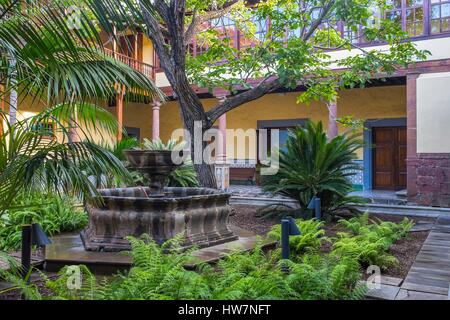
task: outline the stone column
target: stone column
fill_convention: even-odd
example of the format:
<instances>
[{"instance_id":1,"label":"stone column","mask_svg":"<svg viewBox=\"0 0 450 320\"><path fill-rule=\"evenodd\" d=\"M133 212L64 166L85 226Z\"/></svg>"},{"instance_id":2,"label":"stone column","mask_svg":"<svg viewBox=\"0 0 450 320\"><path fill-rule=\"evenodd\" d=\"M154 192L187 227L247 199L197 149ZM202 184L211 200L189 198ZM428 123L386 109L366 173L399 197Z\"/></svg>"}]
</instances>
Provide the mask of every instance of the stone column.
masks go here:
<instances>
[{"instance_id":1,"label":"stone column","mask_svg":"<svg viewBox=\"0 0 450 320\"><path fill-rule=\"evenodd\" d=\"M327 103L328 113L328 125L327 136L329 140L330 140L337 136L338 134L338 125L336 120L337 118L337 101L336 99Z\"/></svg>"},{"instance_id":2,"label":"stone column","mask_svg":"<svg viewBox=\"0 0 450 320\"><path fill-rule=\"evenodd\" d=\"M418 160L417 155L417 142L416 119L416 104L417 96L416 98L417 90L416 81L420 74L408 74L406 78L406 94L407 116L407 156L406 160L407 164L407 199L412 202L416 202L417 192L417 169L416 169Z\"/></svg>"},{"instance_id":3,"label":"stone column","mask_svg":"<svg viewBox=\"0 0 450 320\"><path fill-rule=\"evenodd\" d=\"M218 154L217 158L222 161L226 162L226 114L223 114L219 119L219 133L220 131L218 146Z\"/></svg>"},{"instance_id":4,"label":"stone column","mask_svg":"<svg viewBox=\"0 0 450 320\"><path fill-rule=\"evenodd\" d=\"M154 100L152 104L152 140L156 140L160 139L160 112L161 102L157 100Z\"/></svg>"},{"instance_id":5,"label":"stone column","mask_svg":"<svg viewBox=\"0 0 450 320\"><path fill-rule=\"evenodd\" d=\"M218 138L216 158L215 165L215 171L218 188L224 190L228 189L229 185L229 173L230 169L227 162L226 149L226 126L227 128L226 119L226 114L224 114L219 117L219 133ZM222 103L226 100L226 95L222 95L218 96L219 102Z\"/></svg>"},{"instance_id":6,"label":"stone column","mask_svg":"<svg viewBox=\"0 0 450 320\"><path fill-rule=\"evenodd\" d=\"M71 110L70 113L69 124L68 137L68 141L72 143L81 141L80 140L77 129L78 127L78 123L76 115L77 113L77 109L76 105L72 107L75 109L73 110Z\"/></svg>"}]
</instances>

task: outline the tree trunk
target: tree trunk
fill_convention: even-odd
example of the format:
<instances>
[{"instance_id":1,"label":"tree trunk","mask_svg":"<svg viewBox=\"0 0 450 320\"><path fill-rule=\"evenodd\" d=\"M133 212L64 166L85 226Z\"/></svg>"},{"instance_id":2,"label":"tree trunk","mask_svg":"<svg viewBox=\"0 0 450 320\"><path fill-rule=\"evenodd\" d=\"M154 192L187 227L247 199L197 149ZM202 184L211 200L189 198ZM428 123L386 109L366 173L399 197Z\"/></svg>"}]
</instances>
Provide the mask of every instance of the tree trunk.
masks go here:
<instances>
[{"instance_id":1,"label":"tree trunk","mask_svg":"<svg viewBox=\"0 0 450 320\"><path fill-rule=\"evenodd\" d=\"M207 161L203 157L203 152L208 144L208 141L203 141L203 134L210 128L205 126L205 120L195 115L189 111L193 109L188 107L193 102L187 99L187 101L182 97L178 96L178 100L179 108L185 129L187 129L190 135L190 144L191 156L195 170L196 170L198 180L201 186L204 187L217 189L217 184L215 176L214 164ZM202 123L201 132L201 136L198 136L199 132L195 136L195 127L194 125L196 121ZM182 95L185 95L183 91Z\"/></svg>"},{"instance_id":2,"label":"tree trunk","mask_svg":"<svg viewBox=\"0 0 450 320\"><path fill-rule=\"evenodd\" d=\"M194 165L200 185L203 187L217 189L217 184L214 169L214 164L209 164L203 163L199 165Z\"/></svg>"}]
</instances>

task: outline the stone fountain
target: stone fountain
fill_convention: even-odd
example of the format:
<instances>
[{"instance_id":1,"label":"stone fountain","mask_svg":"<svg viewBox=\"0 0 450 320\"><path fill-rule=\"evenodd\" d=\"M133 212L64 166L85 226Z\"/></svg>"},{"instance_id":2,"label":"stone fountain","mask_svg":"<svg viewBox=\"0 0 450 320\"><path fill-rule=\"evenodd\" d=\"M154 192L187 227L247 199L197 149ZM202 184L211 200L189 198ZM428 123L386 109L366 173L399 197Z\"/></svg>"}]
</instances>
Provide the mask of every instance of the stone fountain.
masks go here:
<instances>
[{"instance_id":1,"label":"stone fountain","mask_svg":"<svg viewBox=\"0 0 450 320\"><path fill-rule=\"evenodd\" d=\"M147 234L160 244L179 234L183 234L181 248L188 248L194 246L201 248L232 241L238 238L228 227L228 219L231 209L228 203L230 194L216 189L200 188L164 187L168 175L179 166L174 164L171 158L171 151L137 150L126 150L125 155L132 166L146 175L151 180L150 187L140 187L105 189L98 190L102 201L97 201L86 206L89 216L89 226L80 234L86 251L113 251L130 250L130 245L125 237L130 236L138 237L143 234Z\"/></svg>"}]
</instances>

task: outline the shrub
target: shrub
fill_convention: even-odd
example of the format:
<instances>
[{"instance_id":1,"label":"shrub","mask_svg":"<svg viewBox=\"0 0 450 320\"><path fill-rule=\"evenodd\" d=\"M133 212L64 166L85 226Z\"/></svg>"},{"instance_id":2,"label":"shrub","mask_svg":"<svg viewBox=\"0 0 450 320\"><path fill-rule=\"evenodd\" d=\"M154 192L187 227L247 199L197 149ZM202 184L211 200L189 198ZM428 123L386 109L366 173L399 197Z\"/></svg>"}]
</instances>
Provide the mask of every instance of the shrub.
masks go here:
<instances>
[{"instance_id":1,"label":"shrub","mask_svg":"<svg viewBox=\"0 0 450 320\"><path fill-rule=\"evenodd\" d=\"M362 143L357 134L345 134L339 135L329 141L321 123L308 122L303 128L299 126L289 132L289 136L286 142L286 150L279 150L279 169L277 174L273 175L263 176L263 188L267 191L281 194L298 200L302 209L306 209L309 202L313 196L321 197L322 211L329 217L342 210L355 211L348 204L362 201L361 197L352 197L348 195L353 190L352 185L348 178L354 174L354 170L361 170L360 166L353 162L356 158L355 151L362 147Z\"/></svg>"},{"instance_id":2,"label":"shrub","mask_svg":"<svg viewBox=\"0 0 450 320\"><path fill-rule=\"evenodd\" d=\"M357 297L362 290L355 285L361 276L358 272L357 263L349 258L339 261L333 258L333 260L316 255L307 255L300 263L288 262L291 272L288 274L281 271L279 256L276 252L264 253L260 245L250 252L230 253L214 267L209 265L200 266L199 271L190 271L183 268L184 264L192 258L190 252L180 253L176 248L165 245L161 247L148 238L140 239L131 238L133 266L127 273L120 274L111 280L100 282L85 268L80 269L86 282L78 291L68 290L66 284L71 274L66 268L61 271L58 280L46 282L52 293L49 298L56 299L247 299L344 299Z\"/></svg>"},{"instance_id":3,"label":"shrub","mask_svg":"<svg viewBox=\"0 0 450 320\"><path fill-rule=\"evenodd\" d=\"M315 219L303 220L297 219L296 223L301 233L300 235L292 236L290 238L289 245L290 243L290 248L293 254L301 254L307 251L317 251L320 247L324 241L329 241L329 238L324 237L325 233L324 228L323 230L324 223L323 221L319 221ZM281 225L277 224L272 227L268 234L269 238L277 241L281 241Z\"/></svg>"},{"instance_id":4,"label":"shrub","mask_svg":"<svg viewBox=\"0 0 450 320\"><path fill-rule=\"evenodd\" d=\"M61 196L53 194L33 194L23 193L11 205L9 209L0 214L0 250L8 251L18 249L21 242L21 226L24 224L35 223L39 223L48 235L53 235L62 232L76 231L82 229L88 222L87 216L81 208L77 207L73 198L66 196Z\"/></svg>"},{"instance_id":5,"label":"shrub","mask_svg":"<svg viewBox=\"0 0 450 320\"><path fill-rule=\"evenodd\" d=\"M344 232L338 234L338 239L333 245L333 249L332 253L339 257L350 256L356 258L364 265L377 265L384 269L389 267L398 263L397 259L388 252L391 245L401 238L407 235L413 225L411 221L405 217L401 223L395 223L387 221L382 221L378 219L370 221L368 213L346 220L340 220L339 223L344 227L350 231L350 233Z\"/></svg>"},{"instance_id":6,"label":"shrub","mask_svg":"<svg viewBox=\"0 0 450 320\"><path fill-rule=\"evenodd\" d=\"M361 274L358 261L350 257L341 259L328 255L311 254L313 255L304 255L299 263L289 263L290 273L287 277L287 281L292 291L295 292L295 298L303 300L348 299L361 299L365 296L366 289L366 285L358 285L358 282L361 278Z\"/></svg>"}]
</instances>

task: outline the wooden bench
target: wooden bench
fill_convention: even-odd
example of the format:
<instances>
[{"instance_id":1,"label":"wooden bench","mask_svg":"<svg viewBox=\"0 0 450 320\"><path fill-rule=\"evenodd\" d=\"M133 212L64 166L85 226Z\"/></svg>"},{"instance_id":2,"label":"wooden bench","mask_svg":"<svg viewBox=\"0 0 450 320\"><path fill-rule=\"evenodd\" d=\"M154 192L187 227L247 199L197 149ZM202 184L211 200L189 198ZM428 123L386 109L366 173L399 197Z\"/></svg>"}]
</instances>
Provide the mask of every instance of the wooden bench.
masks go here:
<instances>
[{"instance_id":1,"label":"wooden bench","mask_svg":"<svg viewBox=\"0 0 450 320\"><path fill-rule=\"evenodd\" d=\"M232 181L236 182L240 184L254 185L255 183L255 168L230 168L230 181Z\"/></svg>"}]
</instances>

